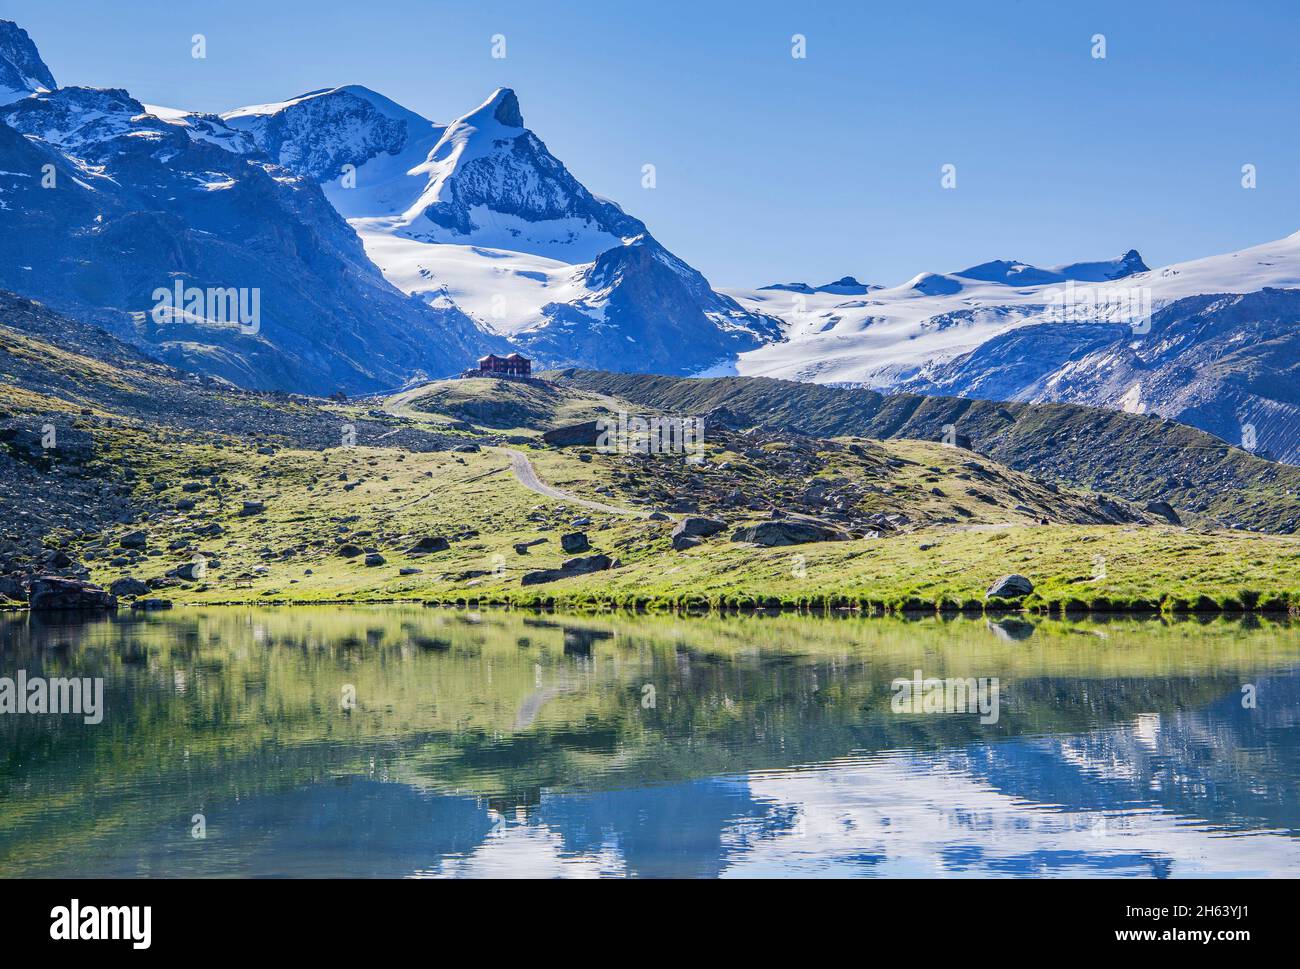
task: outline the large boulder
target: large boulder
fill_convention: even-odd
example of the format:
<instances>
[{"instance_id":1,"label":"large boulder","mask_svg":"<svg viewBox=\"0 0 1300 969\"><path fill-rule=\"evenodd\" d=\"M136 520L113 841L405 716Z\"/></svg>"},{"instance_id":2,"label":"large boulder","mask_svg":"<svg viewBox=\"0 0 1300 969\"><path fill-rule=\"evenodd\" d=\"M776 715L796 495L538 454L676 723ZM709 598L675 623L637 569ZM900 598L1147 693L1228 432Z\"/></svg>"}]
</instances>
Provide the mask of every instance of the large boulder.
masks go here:
<instances>
[{"instance_id":1,"label":"large boulder","mask_svg":"<svg viewBox=\"0 0 1300 969\"><path fill-rule=\"evenodd\" d=\"M129 596L134 597L143 595L150 591L149 586L143 581L129 577L124 577L116 580L109 585L109 592L113 595L119 597Z\"/></svg>"},{"instance_id":2,"label":"large boulder","mask_svg":"<svg viewBox=\"0 0 1300 969\"><path fill-rule=\"evenodd\" d=\"M525 586L552 582L576 576L611 569L614 563L608 556L601 554L591 556L572 558L564 561L559 569L543 570L526 573L521 580L521 584Z\"/></svg>"},{"instance_id":3,"label":"large boulder","mask_svg":"<svg viewBox=\"0 0 1300 969\"><path fill-rule=\"evenodd\" d=\"M420 538L415 544L406 550L405 554L409 556L420 556L448 550L450 545L447 539L441 536L426 536Z\"/></svg>"},{"instance_id":4,"label":"large boulder","mask_svg":"<svg viewBox=\"0 0 1300 969\"><path fill-rule=\"evenodd\" d=\"M123 548L127 549L142 550L146 548L147 544L147 536L145 532L137 530L129 533L121 537L118 544Z\"/></svg>"},{"instance_id":5,"label":"large boulder","mask_svg":"<svg viewBox=\"0 0 1300 969\"><path fill-rule=\"evenodd\" d=\"M1151 513L1161 516L1174 525L1182 525L1181 519L1172 505L1166 502L1153 500L1146 503L1145 510Z\"/></svg>"},{"instance_id":6,"label":"large boulder","mask_svg":"<svg viewBox=\"0 0 1300 969\"><path fill-rule=\"evenodd\" d=\"M337 555L347 558L354 558L363 553L363 549L359 546L353 543L345 543L339 545L336 551Z\"/></svg>"},{"instance_id":7,"label":"large boulder","mask_svg":"<svg viewBox=\"0 0 1300 969\"><path fill-rule=\"evenodd\" d=\"M1033 583L1026 577L1016 574L1011 574L1002 577L995 581L986 592L986 598L1018 599L1030 595L1034 589Z\"/></svg>"},{"instance_id":8,"label":"large boulder","mask_svg":"<svg viewBox=\"0 0 1300 969\"><path fill-rule=\"evenodd\" d=\"M841 541L849 540L849 534L826 524L802 519L781 519L762 522L736 529L732 536L732 541L749 543L764 546L784 546L816 542Z\"/></svg>"},{"instance_id":9,"label":"large boulder","mask_svg":"<svg viewBox=\"0 0 1300 969\"><path fill-rule=\"evenodd\" d=\"M117 599L109 592L86 581L52 576L39 576L32 579L30 586L29 607L34 612L79 611L112 611L117 609Z\"/></svg>"},{"instance_id":10,"label":"large boulder","mask_svg":"<svg viewBox=\"0 0 1300 969\"><path fill-rule=\"evenodd\" d=\"M198 582L206 577L209 563L204 559L197 559L190 562L185 563L169 572L170 576L186 581Z\"/></svg>"},{"instance_id":11,"label":"large boulder","mask_svg":"<svg viewBox=\"0 0 1300 969\"><path fill-rule=\"evenodd\" d=\"M377 567L386 564L386 559L381 553L370 553L365 556L364 563L366 567Z\"/></svg>"},{"instance_id":12,"label":"large boulder","mask_svg":"<svg viewBox=\"0 0 1300 969\"><path fill-rule=\"evenodd\" d=\"M588 551L591 547L587 534L582 532L568 533L561 536L561 547L564 552L572 554Z\"/></svg>"},{"instance_id":13,"label":"large boulder","mask_svg":"<svg viewBox=\"0 0 1300 969\"><path fill-rule=\"evenodd\" d=\"M701 538L709 537L722 531L727 527L724 521L697 516L687 516L672 529L671 536L675 539L679 537Z\"/></svg>"},{"instance_id":14,"label":"large boulder","mask_svg":"<svg viewBox=\"0 0 1300 969\"><path fill-rule=\"evenodd\" d=\"M52 549L47 552L44 559L46 567L54 569L64 569L74 565L73 560L63 551L59 549Z\"/></svg>"},{"instance_id":15,"label":"large boulder","mask_svg":"<svg viewBox=\"0 0 1300 969\"><path fill-rule=\"evenodd\" d=\"M12 576L0 576L0 600L9 600L17 602L25 602L27 598L27 592L23 583L19 578Z\"/></svg>"},{"instance_id":16,"label":"large boulder","mask_svg":"<svg viewBox=\"0 0 1300 969\"><path fill-rule=\"evenodd\" d=\"M584 423L559 427L549 430L542 435L543 442L555 447L586 446L596 446L604 428L596 421L589 421Z\"/></svg>"}]
</instances>

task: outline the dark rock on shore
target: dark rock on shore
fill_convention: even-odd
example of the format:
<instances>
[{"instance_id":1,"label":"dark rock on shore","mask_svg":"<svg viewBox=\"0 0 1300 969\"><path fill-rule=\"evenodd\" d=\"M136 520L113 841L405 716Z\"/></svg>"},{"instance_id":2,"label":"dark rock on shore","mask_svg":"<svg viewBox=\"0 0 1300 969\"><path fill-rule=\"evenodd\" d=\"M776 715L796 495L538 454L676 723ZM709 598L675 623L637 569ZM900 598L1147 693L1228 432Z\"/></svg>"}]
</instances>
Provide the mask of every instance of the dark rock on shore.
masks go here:
<instances>
[{"instance_id":1,"label":"dark rock on shore","mask_svg":"<svg viewBox=\"0 0 1300 969\"><path fill-rule=\"evenodd\" d=\"M146 594L149 590L149 586L142 581L129 577L123 577L111 583L108 591L113 595L119 597L134 597Z\"/></svg>"},{"instance_id":2,"label":"dark rock on shore","mask_svg":"<svg viewBox=\"0 0 1300 969\"><path fill-rule=\"evenodd\" d=\"M132 604L133 609L149 611L158 611L171 609L174 605L170 600L159 598L150 598L146 599L139 599Z\"/></svg>"},{"instance_id":3,"label":"dark rock on shore","mask_svg":"<svg viewBox=\"0 0 1300 969\"><path fill-rule=\"evenodd\" d=\"M1001 577L990 586L986 593L986 598L1018 599L1027 596L1033 592L1034 588L1033 583L1026 577L1016 574L1012 574Z\"/></svg>"},{"instance_id":4,"label":"dark rock on shore","mask_svg":"<svg viewBox=\"0 0 1300 969\"><path fill-rule=\"evenodd\" d=\"M20 579L10 576L0 576L0 599L6 599L17 602L25 602L27 598L26 588Z\"/></svg>"},{"instance_id":5,"label":"dark rock on shore","mask_svg":"<svg viewBox=\"0 0 1300 969\"><path fill-rule=\"evenodd\" d=\"M112 611L117 609L117 598L103 589L86 581L50 576L39 576L31 580L29 605L32 612L77 611Z\"/></svg>"}]
</instances>

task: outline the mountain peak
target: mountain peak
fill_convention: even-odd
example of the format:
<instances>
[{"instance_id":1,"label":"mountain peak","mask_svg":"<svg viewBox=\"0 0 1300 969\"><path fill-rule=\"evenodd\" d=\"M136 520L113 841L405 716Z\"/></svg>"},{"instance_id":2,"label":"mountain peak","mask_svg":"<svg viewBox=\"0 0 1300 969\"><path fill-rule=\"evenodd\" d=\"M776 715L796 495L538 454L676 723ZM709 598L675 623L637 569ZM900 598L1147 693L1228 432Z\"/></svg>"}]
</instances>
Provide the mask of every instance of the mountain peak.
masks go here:
<instances>
[{"instance_id":1,"label":"mountain peak","mask_svg":"<svg viewBox=\"0 0 1300 969\"><path fill-rule=\"evenodd\" d=\"M0 104L7 104L36 92L53 90L58 88L54 78L27 32L12 21L0 20Z\"/></svg>"},{"instance_id":2,"label":"mountain peak","mask_svg":"<svg viewBox=\"0 0 1300 969\"><path fill-rule=\"evenodd\" d=\"M512 88L497 88L485 102L463 119L467 121L489 117L505 127L523 128L524 124L517 96Z\"/></svg>"},{"instance_id":3,"label":"mountain peak","mask_svg":"<svg viewBox=\"0 0 1300 969\"><path fill-rule=\"evenodd\" d=\"M1118 268L1121 272L1112 278L1118 279L1133 274L1150 271L1148 267L1144 262L1139 252L1135 249L1130 249L1120 258Z\"/></svg>"}]
</instances>

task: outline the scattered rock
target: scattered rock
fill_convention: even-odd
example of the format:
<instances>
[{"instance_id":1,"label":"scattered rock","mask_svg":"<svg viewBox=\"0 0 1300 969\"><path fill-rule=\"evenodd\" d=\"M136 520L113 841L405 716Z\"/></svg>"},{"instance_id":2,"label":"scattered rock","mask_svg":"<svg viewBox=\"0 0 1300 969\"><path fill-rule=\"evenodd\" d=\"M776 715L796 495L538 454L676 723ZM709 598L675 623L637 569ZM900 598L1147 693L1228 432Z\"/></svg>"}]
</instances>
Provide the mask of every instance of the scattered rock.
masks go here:
<instances>
[{"instance_id":1,"label":"scattered rock","mask_svg":"<svg viewBox=\"0 0 1300 969\"><path fill-rule=\"evenodd\" d=\"M265 510L265 503L261 501L249 500L245 500L242 506L241 515L246 516L250 516L262 514Z\"/></svg>"},{"instance_id":2,"label":"scattered rock","mask_svg":"<svg viewBox=\"0 0 1300 969\"><path fill-rule=\"evenodd\" d=\"M347 558L354 558L362 553L363 549L358 545L351 543L344 543L339 545L336 551L338 555Z\"/></svg>"},{"instance_id":3,"label":"scattered rock","mask_svg":"<svg viewBox=\"0 0 1300 969\"><path fill-rule=\"evenodd\" d=\"M386 564L386 560L383 555L376 553L370 553L365 556L364 563L366 567L377 567Z\"/></svg>"},{"instance_id":4,"label":"scattered rock","mask_svg":"<svg viewBox=\"0 0 1300 969\"><path fill-rule=\"evenodd\" d=\"M119 546L126 549L141 550L145 549L147 545L147 534L143 531L134 531L123 536L118 541Z\"/></svg>"}]
</instances>

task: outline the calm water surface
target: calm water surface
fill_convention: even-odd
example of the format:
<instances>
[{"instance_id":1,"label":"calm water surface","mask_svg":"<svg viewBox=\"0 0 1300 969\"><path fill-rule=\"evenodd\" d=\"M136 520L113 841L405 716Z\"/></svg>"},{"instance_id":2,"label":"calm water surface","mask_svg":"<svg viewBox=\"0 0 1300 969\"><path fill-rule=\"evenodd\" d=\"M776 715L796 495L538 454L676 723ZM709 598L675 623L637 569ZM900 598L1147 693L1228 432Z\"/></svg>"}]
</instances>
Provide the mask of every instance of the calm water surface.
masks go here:
<instances>
[{"instance_id":1,"label":"calm water surface","mask_svg":"<svg viewBox=\"0 0 1300 969\"><path fill-rule=\"evenodd\" d=\"M374 606L370 608L196 609L83 623L0 617L0 675L103 677L106 711L98 726L72 716L0 715L0 876L958 876L1085 875L1138 877L1300 875L1300 627L1265 621L989 622L983 619L583 618ZM998 678L998 722L982 725L978 713L894 712L892 680L920 671L926 678Z\"/></svg>"}]
</instances>

